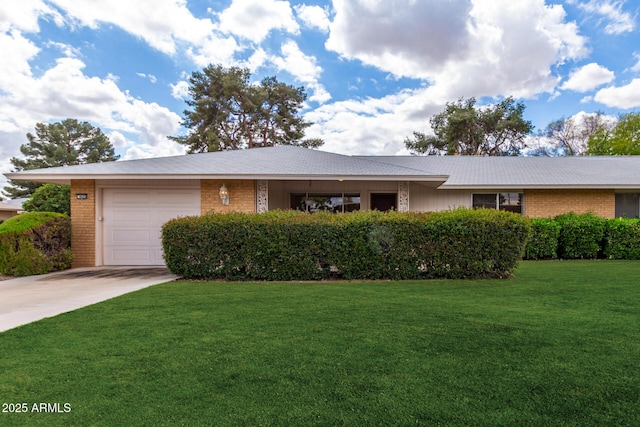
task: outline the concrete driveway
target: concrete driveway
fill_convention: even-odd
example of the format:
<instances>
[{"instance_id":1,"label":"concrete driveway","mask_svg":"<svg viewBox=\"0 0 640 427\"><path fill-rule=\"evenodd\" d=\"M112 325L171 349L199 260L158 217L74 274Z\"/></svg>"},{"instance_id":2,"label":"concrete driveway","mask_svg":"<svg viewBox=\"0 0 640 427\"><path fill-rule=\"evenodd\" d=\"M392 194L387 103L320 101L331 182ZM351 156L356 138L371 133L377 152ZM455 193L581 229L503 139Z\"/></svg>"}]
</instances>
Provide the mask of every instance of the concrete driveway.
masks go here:
<instances>
[{"instance_id":1,"label":"concrete driveway","mask_svg":"<svg viewBox=\"0 0 640 427\"><path fill-rule=\"evenodd\" d=\"M73 310L153 285L175 280L177 276L173 275L165 267L93 267L91 268L79 268L44 275L24 277L0 281L0 332L39 320Z\"/></svg>"}]
</instances>

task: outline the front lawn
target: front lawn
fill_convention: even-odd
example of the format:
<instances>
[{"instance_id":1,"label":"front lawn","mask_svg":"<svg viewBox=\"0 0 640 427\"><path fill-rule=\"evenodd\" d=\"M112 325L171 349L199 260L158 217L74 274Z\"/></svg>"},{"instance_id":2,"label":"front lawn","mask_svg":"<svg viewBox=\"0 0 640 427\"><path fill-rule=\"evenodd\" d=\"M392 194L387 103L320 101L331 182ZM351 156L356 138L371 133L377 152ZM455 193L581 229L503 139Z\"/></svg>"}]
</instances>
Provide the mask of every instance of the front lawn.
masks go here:
<instances>
[{"instance_id":1,"label":"front lawn","mask_svg":"<svg viewBox=\"0 0 640 427\"><path fill-rule=\"evenodd\" d=\"M0 425L100 425L276 426L339 425L478 425L482 426L549 425L640 425L640 262L624 261L523 262L512 280L457 281L274 283L229 283L177 282L160 285L0 334L0 398L3 404ZM3 412L26 402L27 413ZM60 412L35 412L34 406Z\"/></svg>"}]
</instances>

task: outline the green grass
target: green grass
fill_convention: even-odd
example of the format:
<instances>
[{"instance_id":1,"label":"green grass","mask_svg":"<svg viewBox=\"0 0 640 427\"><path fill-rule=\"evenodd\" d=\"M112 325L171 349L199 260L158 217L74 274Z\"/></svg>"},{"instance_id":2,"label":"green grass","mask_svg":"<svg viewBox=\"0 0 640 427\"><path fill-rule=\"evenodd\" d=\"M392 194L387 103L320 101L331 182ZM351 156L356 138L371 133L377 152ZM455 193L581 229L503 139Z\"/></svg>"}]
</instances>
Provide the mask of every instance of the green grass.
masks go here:
<instances>
[{"instance_id":1,"label":"green grass","mask_svg":"<svg viewBox=\"0 0 640 427\"><path fill-rule=\"evenodd\" d=\"M0 400L4 403L70 403L71 413L0 414L0 425L100 425L275 426L342 425L614 426L640 426L640 262L621 261L563 262L523 262L514 279L475 281L273 283L230 283L178 282L158 286L0 334Z\"/></svg>"}]
</instances>

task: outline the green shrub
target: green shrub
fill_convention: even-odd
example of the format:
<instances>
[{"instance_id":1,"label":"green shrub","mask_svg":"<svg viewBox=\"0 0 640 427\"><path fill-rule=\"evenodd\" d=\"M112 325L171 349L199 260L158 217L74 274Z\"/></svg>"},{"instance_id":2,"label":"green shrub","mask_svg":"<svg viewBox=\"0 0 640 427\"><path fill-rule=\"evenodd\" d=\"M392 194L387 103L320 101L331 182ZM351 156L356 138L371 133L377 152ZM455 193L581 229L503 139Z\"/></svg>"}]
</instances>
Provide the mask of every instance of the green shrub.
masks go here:
<instances>
[{"instance_id":1,"label":"green shrub","mask_svg":"<svg viewBox=\"0 0 640 427\"><path fill-rule=\"evenodd\" d=\"M567 213L569 214L558 215L555 219L561 227L558 244L558 255L564 259L596 259L602 252L606 220L591 213L583 214Z\"/></svg>"},{"instance_id":2,"label":"green shrub","mask_svg":"<svg viewBox=\"0 0 640 427\"><path fill-rule=\"evenodd\" d=\"M457 210L430 214L388 212L358 212L337 215L326 213L308 214L292 211L278 211L261 214L213 214L172 220L163 226L162 239L166 263L171 271L186 278L242 280L318 280L334 276L346 279L402 279L440 277L501 277L509 275L522 255L529 230L528 220L518 215L492 210Z\"/></svg>"},{"instance_id":3,"label":"green shrub","mask_svg":"<svg viewBox=\"0 0 640 427\"><path fill-rule=\"evenodd\" d=\"M66 215L54 213L38 213L24 213L11 218L0 224L0 273L18 276L41 274L70 268L73 257L70 247L71 235L71 227L70 220Z\"/></svg>"},{"instance_id":4,"label":"green shrub","mask_svg":"<svg viewBox=\"0 0 640 427\"><path fill-rule=\"evenodd\" d=\"M605 257L612 259L640 260L640 219L624 219L620 218L607 221L605 236L604 253Z\"/></svg>"},{"instance_id":5,"label":"green shrub","mask_svg":"<svg viewBox=\"0 0 640 427\"><path fill-rule=\"evenodd\" d=\"M29 212L55 212L70 215L70 185L44 184L36 189L29 199L23 203L23 208Z\"/></svg>"},{"instance_id":6,"label":"green shrub","mask_svg":"<svg viewBox=\"0 0 640 427\"><path fill-rule=\"evenodd\" d=\"M557 252L561 226L557 222L552 219L546 218L536 218L531 220L531 235L526 247L524 258L529 260L548 259L555 259L559 257Z\"/></svg>"}]
</instances>

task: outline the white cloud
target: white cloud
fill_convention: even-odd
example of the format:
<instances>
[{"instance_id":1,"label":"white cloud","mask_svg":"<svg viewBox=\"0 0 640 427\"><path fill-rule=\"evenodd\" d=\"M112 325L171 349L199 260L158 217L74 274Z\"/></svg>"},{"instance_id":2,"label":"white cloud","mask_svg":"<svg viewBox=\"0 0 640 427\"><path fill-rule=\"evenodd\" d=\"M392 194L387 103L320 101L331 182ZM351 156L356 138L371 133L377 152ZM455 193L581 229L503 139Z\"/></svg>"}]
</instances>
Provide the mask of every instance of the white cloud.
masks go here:
<instances>
[{"instance_id":1,"label":"white cloud","mask_svg":"<svg viewBox=\"0 0 640 427\"><path fill-rule=\"evenodd\" d=\"M4 32L12 29L16 29L25 32L35 32L39 31L39 18L52 19L60 27L63 23L63 19L61 15L41 0L21 0L19 1L4 1L0 2L0 32Z\"/></svg>"},{"instance_id":2,"label":"white cloud","mask_svg":"<svg viewBox=\"0 0 640 427\"><path fill-rule=\"evenodd\" d=\"M61 51L65 57L77 57L81 56L81 52L79 48L73 46L68 44L57 42L49 41L45 43L45 46L51 48L55 48Z\"/></svg>"},{"instance_id":3,"label":"white cloud","mask_svg":"<svg viewBox=\"0 0 640 427\"><path fill-rule=\"evenodd\" d=\"M635 65L631 67L631 71L638 72L640 72L640 53L636 52L633 55L636 60L637 61Z\"/></svg>"},{"instance_id":4,"label":"white cloud","mask_svg":"<svg viewBox=\"0 0 640 427\"><path fill-rule=\"evenodd\" d=\"M296 42L291 39L282 44L281 49L282 57L272 57L271 62L280 70L287 71L299 81L303 83L313 92L309 98L310 101L324 102L328 101L331 97L324 87L318 82L323 69L317 65L317 61L315 57L305 55L300 49Z\"/></svg>"},{"instance_id":5,"label":"white cloud","mask_svg":"<svg viewBox=\"0 0 640 427\"><path fill-rule=\"evenodd\" d=\"M577 70L572 73L569 78L560 88L571 90L578 92L586 92L594 89L599 86L612 82L615 78L615 73L596 63L590 63Z\"/></svg>"},{"instance_id":6,"label":"white cloud","mask_svg":"<svg viewBox=\"0 0 640 427\"><path fill-rule=\"evenodd\" d=\"M172 96L176 99L182 100L189 98L189 83L183 80L175 84L170 84Z\"/></svg>"},{"instance_id":7,"label":"white cloud","mask_svg":"<svg viewBox=\"0 0 640 427\"><path fill-rule=\"evenodd\" d=\"M544 92L552 93L559 79L551 74L552 66L586 55L585 40L579 33L575 23L567 23L565 10L559 5L547 6L543 0L453 0L446 2L438 0L400 0L393 2L373 2L365 0L334 0L335 16L326 46L348 59L355 59L396 75L427 80L432 86L430 95L442 102L463 96L503 94L528 97Z\"/></svg>"},{"instance_id":8,"label":"white cloud","mask_svg":"<svg viewBox=\"0 0 640 427\"><path fill-rule=\"evenodd\" d=\"M633 31L636 25L634 16L628 12L623 11L625 1L615 0L591 0L585 3L580 3L579 7L589 13L601 16L606 23L605 28L605 33L610 34L619 34Z\"/></svg>"},{"instance_id":9,"label":"white cloud","mask_svg":"<svg viewBox=\"0 0 640 427\"><path fill-rule=\"evenodd\" d=\"M199 67L205 67L210 64L235 64L234 55L243 49L233 37L228 37L211 34L207 38L197 45L189 46L186 51L187 56Z\"/></svg>"},{"instance_id":10,"label":"white cloud","mask_svg":"<svg viewBox=\"0 0 640 427\"><path fill-rule=\"evenodd\" d=\"M0 92L11 90L13 86L22 84L31 77L31 70L29 63L41 50L32 42L24 37L20 32L14 30L9 33L0 32L0 52L2 52L2 59L0 62ZM4 119L0 116L0 121Z\"/></svg>"},{"instance_id":11,"label":"white cloud","mask_svg":"<svg viewBox=\"0 0 640 427\"><path fill-rule=\"evenodd\" d=\"M610 87L602 89L595 95L594 99L595 101L611 107L626 109L640 107L640 77L632 80L629 84L619 87Z\"/></svg>"},{"instance_id":12,"label":"white cloud","mask_svg":"<svg viewBox=\"0 0 640 427\"><path fill-rule=\"evenodd\" d=\"M137 73L135 74L142 78L147 79L152 83L156 83L157 81L157 77L151 74L139 73Z\"/></svg>"},{"instance_id":13,"label":"white cloud","mask_svg":"<svg viewBox=\"0 0 640 427\"><path fill-rule=\"evenodd\" d=\"M307 137L320 137L326 142L322 149L328 151L347 154L382 154L386 155L407 154L403 140L417 130L427 131L429 117L441 110L442 106L430 102L424 88L411 91L407 90L381 98L369 98L361 100L342 101L324 105L306 114L304 118L315 123L307 131Z\"/></svg>"},{"instance_id":14,"label":"white cloud","mask_svg":"<svg viewBox=\"0 0 640 427\"><path fill-rule=\"evenodd\" d=\"M20 155L18 149L24 142L24 134L32 132L36 123L57 121L70 117L88 121L94 125L102 128L116 136L126 134L134 135L146 147L146 151L155 155L169 155L184 152L183 148L174 142L167 140L166 136L178 134L180 117L166 108L154 103L148 103L135 99L127 92L120 89L115 78L108 76L104 78L84 75L85 64L79 59L69 57L57 59L54 65L34 75L29 62L40 50L18 33L14 32L8 34L0 32L0 50L7 54L6 60L0 62L0 136L3 158ZM2 165L6 171L11 168L7 165Z\"/></svg>"},{"instance_id":15,"label":"white cloud","mask_svg":"<svg viewBox=\"0 0 640 427\"><path fill-rule=\"evenodd\" d=\"M327 10L319 6L309 6L305 4L293 6L299 19L308 27L317 29L325 33L329 31L330 22Z\"/></svg>"},{"instance_id":16,"label":"white cloud","mask_svg":"<svg viewBox=\"0 0 640 427\"><path fill-rule=\"evenodd\" d=\"M218 29L226 33L232 34L249 40L256 43L262 42L272 30L282 30L288 33L295 34L299 33L299 27L293 16L293 13L289 2L276 0L233 0L230 6L225 10L218 14L220 22Z\"/></svg>"},{"instance_id":17,"label":"white cloud","mask_svg":"<svg viewBox=\"0 0 640 427\"><path fill-rule=\"evenodd\" d=\"M81 25L96 29L103 23L113 24L127 32L141 38L154 48L166 54L172 55L176 53L176 43L182 41L194 44L200 44L208 38L213 30L214 26L210 19L196 19L187 8L186 0L138 0L127 3L125 7L121 2L109 1L90 2L73 0L49 0L54 4L65 11L69 19L76 21Z\"/></svg>"}]
</instances>

